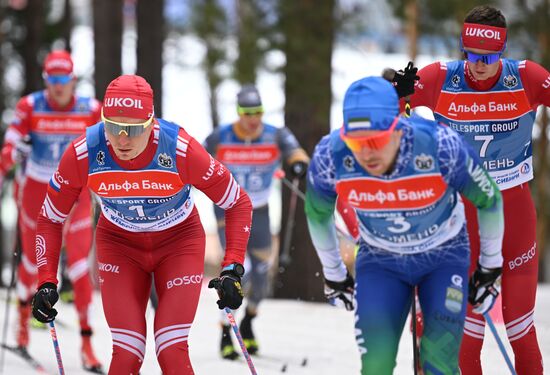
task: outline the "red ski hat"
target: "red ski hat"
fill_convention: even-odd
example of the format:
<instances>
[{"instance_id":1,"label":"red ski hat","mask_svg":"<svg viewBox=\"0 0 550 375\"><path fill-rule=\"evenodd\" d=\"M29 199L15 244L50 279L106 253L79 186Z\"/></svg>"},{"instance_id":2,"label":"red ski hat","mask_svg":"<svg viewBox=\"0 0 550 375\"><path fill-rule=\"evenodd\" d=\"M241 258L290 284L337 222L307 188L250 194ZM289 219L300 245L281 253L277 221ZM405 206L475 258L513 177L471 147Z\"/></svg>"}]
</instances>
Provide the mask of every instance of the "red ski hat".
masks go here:
<instances>
[{"instance_id":1,"label":"red ski hat","mask_svg":"<svg viewBox=\"0 0 550 375\"><path fill-rule=\"evenodd\" d=\"M105 93L103 104L103 113L106 118L112 117L121 116L139 119L149 119L154 115L153 100L153 91L150 85L143 77L135 75L122 75L112 81L108 86Z\"/></svg>"},{"instance_id":2,"label":"red ski hat","mask_svg":"<svg viewBox=\"0 0 550 375\"><path fill-rule=\"evenodd\" d=\"M49 75L58 74L69 75L73 73L73 62L71 56L67 51L63 50L56 50L48 54L44 62L43 70L45 74Z\"/></svg>"}]
</instances>

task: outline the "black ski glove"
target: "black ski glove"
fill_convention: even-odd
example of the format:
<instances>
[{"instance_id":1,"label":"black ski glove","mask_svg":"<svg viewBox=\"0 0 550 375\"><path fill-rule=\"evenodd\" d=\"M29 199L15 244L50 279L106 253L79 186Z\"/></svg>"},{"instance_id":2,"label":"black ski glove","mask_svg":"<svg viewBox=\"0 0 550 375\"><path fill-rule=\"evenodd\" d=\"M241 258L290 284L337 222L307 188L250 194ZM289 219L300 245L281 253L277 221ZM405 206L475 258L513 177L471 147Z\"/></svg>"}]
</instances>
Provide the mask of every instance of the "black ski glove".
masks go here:
<instances>
[{"instance_id":1,"label":"black ski glove","mask_svg":"<svg viewBox=\"0 0 550 375\"><path fill-rule=\"evenodd\" d=\"M303 178L305 175L307 171L308 164L306 162L302 161L296 161L290 165L290 170L293 177L299 178Z\"/></svg>"},{"instance_id":2,"label":"black ski glove","mask_svg":"<svg viewBox=\"0 0 550 375\"><path fill-rule=\"evenodd\" d=\"M32 150L32 142L30 137L28 135L17 141L15 147L12 152L12 158L15 162L20 163L28 158L28 156Z\"/></svg>"},{"instance_id":3,"label":"black ski glove","mask_svg":"<svg viewBox=\"0 0 550 375\"><path fill-rule=\"evenodd\" d=\"M354 286L355 282L353 277L348 272L345 280L338 282L332 281L325 279L325 283L324 294L327 299L332 305L341 307L342 306L346 308L346 310L350 311L354 309L354 301L353 297L354 291Z\"/></svg>"},{"instance_id":4,"label":"black ski glove","mask_svg":"<svg viewBox=\"0 0 550 375\"><path fill-rule=\"evenodd\" d=\"M476 271L474 272L469 281L469 293L468 300L473 307L474 307L473 312L479 314L483 314L488 312L494 304L496 299L500 293L502 268L501 267L489 269L483 267L478 263Z\"/></svg>"},{"instance_id":5,"label":"black ski glove","mask_svg":"<svg viewBox=\"0 0 550 375\"><path fill-rule=\"evenodd\" d=\"M399 98L402 98L414 94L415 90L414 89L415 81L420 80L420 78L417 74L418 68L414 66L413 62L409 61L408 65L402 70L396 71L392 81L393 82Z\"/></svg>"},{"instance_id":6,"label":"black ski glove","mask_svg":"<svg viewBox=\"0 0 550 375\"><path fill-rule=\"evenodd\" d=\"M223 309L228 306L231 309L237 309L241 305L244 296L241 285L241 278L234 270L226 270L221 272L220 276L211 280L208 285L208 288L215 288L220 299L217 302L219 309Z\"/></svg>"},{"instance_id":7,"label":"black ski glove","mask_svg":"<svg viewBox=\"0 0 550 375\"><path fill-rule=\"evenodd\" d=\"M59 298L56 285L52 283L43 283L38 290L34 296L31 303L33 316L39 321L45 323L53 321L58 313L53 307Z\"/></svg>"}]
</instances>

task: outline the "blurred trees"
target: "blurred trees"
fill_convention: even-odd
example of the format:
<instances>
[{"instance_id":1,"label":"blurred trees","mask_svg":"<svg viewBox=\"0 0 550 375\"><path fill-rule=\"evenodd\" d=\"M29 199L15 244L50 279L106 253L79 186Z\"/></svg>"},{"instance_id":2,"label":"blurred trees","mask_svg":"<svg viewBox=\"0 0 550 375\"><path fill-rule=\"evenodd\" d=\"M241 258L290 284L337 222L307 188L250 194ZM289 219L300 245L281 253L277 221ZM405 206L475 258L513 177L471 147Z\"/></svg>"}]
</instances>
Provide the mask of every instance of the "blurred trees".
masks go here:
<instances>
[{"instance_id":1,"label":"blurred trees","mask_svg":"<svg viewBox=\"0 0 550 375\"><path fill-rule=\"evenodd\" d=\"M154 106L156 116L162 117L162 79L163 57L163 48L166 32L166 26L164 20L164 0L139 0L136 5L137 37L137 69L136 74L142 76L149 82L153 89L154 93Z\"/></svg>"},{"instance_id":2,"label":"blurred trees","mask_svg":"<svg viewBox=\"0 0 550 375\"><path fill-rule=\"evenodd\" d=\"M330 131L330 111L332 99L331 81L332 71L332 55L334 35L334 27L335 1L329 0L318 2L310 1L280 0L280 17L281 27L284 37L283 50L286 56L286 64L284 68L285 80L285 124L291 129L310 156L317 142ZM303 202L299 201L295 219L291 247L292 262L280 276L276 296L288 298L303 298L307 300L324 300L320 263L311 242L303 207ZM283 213L282 224L287 221L288 204L291 193L286 188L283 192ZM303 192L305 185L303 180L300 185ZM284 231L281 231L280 238L284 238Z\"/></svg>"},{"instance_id":3,"label":"blurred trees","mask_svg":"<svg viewBox=\"0 0 550 375\"><path fill-rule=\"evenodd\" d=\"M264 56L266 52L271 46L270 40L273 36L273 31L268 22L266 13L259 3L267 4L267 1L251 0L241 0L236 2L237 12L237 32L238 56L234 65L234 77L239 84L256 83L257 71L261 64Z\"/></svg>"},{"instance_id":4,"label":"blurred trees","mask_svg":"<svg viewBox=\"0 0 550 375\"><path fill-rule=\"evenodd\" d=\"M43 87L42 83L42 61L37 60L40 56L39 52L42 42L42 36L44 32L45 17L44 16L45 12L44 1L40 0L29 0L27 7L23 9L24 21L26 28L26 32L25 43L23 43L23 56L25 76L25 88L23 94L27 94Z\"/></svg>"},{"instance_id":5,"label":"blurred trees","mask_svg":"<svg viewBox=\"0 0 550 375\"><path fill-rule=\"evenodd\" d=\"M121 60L122 62L122 47L123 16L122 12L123 0L92 0L93 14L94 52L94 86L97 99L102 101L106 88L111 81L122 73Z\"/></svg>"},{"instance_id":6,"label":"blurred trees","mask_svg":"<svg viewBox=\"0 0 550 375\"><path fill-rule=\"evenodd\" d=\"M221 65L226 62L225 42L229 27L227 16L224 9L217 0L193 0L193 8L191 24L193 30L205 45L206 51L206 55L203 61L203 67L205 71L210 95L210 108L213 127L216 127L219 123L217 89L225 77L223 75L221 71Z\"/></svg>"}]
</instances>

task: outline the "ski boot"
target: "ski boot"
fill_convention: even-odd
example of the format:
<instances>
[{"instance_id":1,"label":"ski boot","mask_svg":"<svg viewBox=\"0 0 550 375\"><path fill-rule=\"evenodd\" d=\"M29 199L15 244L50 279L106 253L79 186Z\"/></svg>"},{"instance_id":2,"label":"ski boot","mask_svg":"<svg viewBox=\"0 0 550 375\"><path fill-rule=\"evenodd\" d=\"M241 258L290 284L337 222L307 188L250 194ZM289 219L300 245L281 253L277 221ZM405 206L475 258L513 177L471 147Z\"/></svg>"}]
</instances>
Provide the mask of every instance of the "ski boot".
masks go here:
<instances>
[{"instance_id":1,"label":"ski boot","mask_svg":"<svg viewBox=\"0 0 550 375\"><path fill-rule=\"evenodd\" d=\"M83 366L85 370L90 372L100 374L104 374L101 364L95 355L93 349L91 341L92 330L81 330L82 344L81 355Z\"/></svg>"},{"instance_id":2,"label":"ski boot","mask_svg":"<svg viewBox=\"0 0 550 375\"><path fill-rule=\"evenodd\" d=\"M232 328L228 325L222 325L222 336L220 345L221 355L223 359L233 360L238 359L239 355L232 343L230 329Z\"/></svg>"},{"instance_id":3,"label":"ski boot","mask_svg":"<svg viewBox=\"0 0 550 375\"><path fill-rule=\"evenodd\" d=\"M31 308L29 302L24 302L20 300L18 302L18 320L16 328L16 339L18 348L27 348L29 343L29 325L28 325L31 312Z\"/></svg>"},{"instance_id":4,"label":"ski boot","mask_svg":"<svg viewBox=\"0 0 550 375\"><path fill-rule=\"evenodd\" d=\"M241 322L239 328L241 335L243 339L243 342L249 354L253 355L257 353L259 349L258 344L255 338L252 328L252 320L257 316L251 313L247 308L246 310L245 316Z\"/></svg>"}]
</instances>

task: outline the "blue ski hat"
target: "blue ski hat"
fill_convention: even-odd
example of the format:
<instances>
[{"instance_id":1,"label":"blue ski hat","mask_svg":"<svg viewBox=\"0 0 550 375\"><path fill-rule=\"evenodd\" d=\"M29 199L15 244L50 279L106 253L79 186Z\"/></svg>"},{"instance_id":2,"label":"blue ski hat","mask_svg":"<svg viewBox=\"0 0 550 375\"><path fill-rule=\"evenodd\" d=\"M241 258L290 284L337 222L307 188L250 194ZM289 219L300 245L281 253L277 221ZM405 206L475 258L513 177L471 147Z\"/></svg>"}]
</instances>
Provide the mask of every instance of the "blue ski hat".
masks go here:
<instances>
[{"instance_id":1,"label":"blue ski hat","mask_svg":"<svg viewBox=\"0 0 550 375\"><path fill-rule=\"evenodd\" d=\"M386 130L390 128L394 119L399 114L399 100L396 91L390 82L381 77L374 76L370 76L353 82L346 91L343 103L344 134L356 130Z\"/></svg>"}]
</instances>

